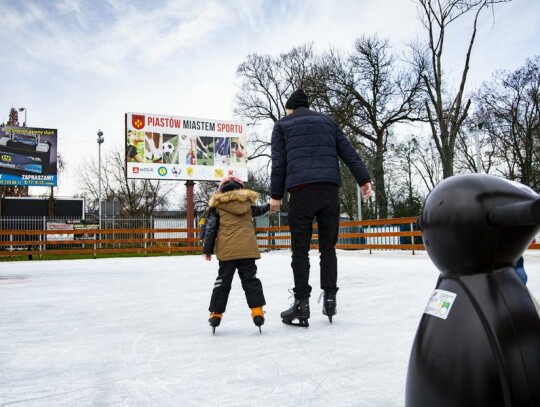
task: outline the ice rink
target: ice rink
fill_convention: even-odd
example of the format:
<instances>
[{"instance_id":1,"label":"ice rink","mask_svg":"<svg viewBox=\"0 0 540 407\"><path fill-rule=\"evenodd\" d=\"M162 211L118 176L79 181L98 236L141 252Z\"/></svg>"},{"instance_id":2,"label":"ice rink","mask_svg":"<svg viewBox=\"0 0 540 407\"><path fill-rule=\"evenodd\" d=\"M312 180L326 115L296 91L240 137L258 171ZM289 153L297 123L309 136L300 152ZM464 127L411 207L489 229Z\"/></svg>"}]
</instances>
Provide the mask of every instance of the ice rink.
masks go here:
<instances>
[{"instance_id":1,"label":"ice rink","mask_svg":"<svg viewBox=\"0 0 540 407\"><path fill-rule=\"evenodd\" d=\"M213 336L207 322L209 301L217 271L217 261L207 262L199 256L128 258L84 260L0 262L0 406L341 406L384 407L403 406L408 358L418 324L436 282L438 273L425 252L343 252L338 252L339 274L338 312L331 326L321 311L317 253L312 253L312 292L310 328L285 326L278 315L292 303L288 289L293 286L289 251L263 253L258 266L266 297L266 322L261 336L252 322L238 276L234 280L228 307L221 325ZM529 277L528 288L540 298L540 251L525 253L525 267Z\"/></svg>"}]
</instances>

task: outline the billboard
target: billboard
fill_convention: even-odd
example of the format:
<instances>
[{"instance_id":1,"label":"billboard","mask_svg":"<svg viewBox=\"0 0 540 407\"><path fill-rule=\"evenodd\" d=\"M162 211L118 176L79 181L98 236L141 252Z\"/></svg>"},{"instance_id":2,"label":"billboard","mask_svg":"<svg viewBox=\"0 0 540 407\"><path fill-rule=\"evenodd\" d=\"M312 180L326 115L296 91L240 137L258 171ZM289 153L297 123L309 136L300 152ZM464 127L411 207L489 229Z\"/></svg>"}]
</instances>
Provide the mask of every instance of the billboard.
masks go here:
<instances>
[{"instance_id":1,"label":"billboard","mask_svg":"<svg viewBox=\"0 0 540 407\"><path fill-rule=\"evenodd\" d=\"M8 126L3 126L0 131L0 186L22 185L27 186L57 186L57 129Z\"/></svg>"},{"instance_id":2,"label":"billboard","mask_svg":"<svg viewBox=\"0 0 540 407\"><path fill-rule=\"evenodd\" d=\"M58 231L58 233L46 235L46 241L61 240L86 240L95 239L95 234L89 233L80 234L66 233L62 233L62 231L87 230L99 229L99 224L88 222L84 220L73 220L57 221L47 220L46 225L46 230L51 230Z\"/></svg>"},{"instance_id":3,"label":"billboard","mask_svg":"<svg viewBox=\"0 0 540 407\"><path fill-rule=\"evenodd\" d=\"M50 215L50 198L30 197L5 197L0 200L2 211L2 216L9 217L16 217L27 216L30 214L34 217ZM83 218L85 210L84 205L84 200L79 198L61 198L55 197L53 203L53 215L59 217L74 217ZM41 229L42 225L37 226Z\"/></svg>"},{"instance_id":4,"label":"billboard","mask_svg":"<svg viewBox=\"0 0 540 407\"><path fill-rule=\"evenodd\" d=\"M247 142L246 125L240 122L140 113L127 113L125 117L126 121L126 177L138 179L181 180L195 180L218 181L226 175L234 175L247 182Z\"/></svg>"}]
</instances>

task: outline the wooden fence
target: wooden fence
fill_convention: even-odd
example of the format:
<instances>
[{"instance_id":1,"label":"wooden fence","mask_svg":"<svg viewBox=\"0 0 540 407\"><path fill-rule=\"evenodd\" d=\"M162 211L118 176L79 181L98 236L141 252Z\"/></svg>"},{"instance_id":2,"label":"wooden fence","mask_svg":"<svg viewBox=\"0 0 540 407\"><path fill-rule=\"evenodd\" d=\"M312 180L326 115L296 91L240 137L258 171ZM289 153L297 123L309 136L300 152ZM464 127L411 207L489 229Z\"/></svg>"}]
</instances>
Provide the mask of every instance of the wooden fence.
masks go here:
<instances>
[{"instance_id":1,"label":"wooden fence","mask_svg":"<svg viewBox=\"0 0 540 407\"><path fill-rule=\"evenodd\" d=\"M30 259L43 256L92 255L129 253L144 254L162 253L169 254L183 252L198 254L202 252L202 244L199 237L200 228L152 228L148 229L138 228L136 229L93 229L52 231L36 230L0 230L0 256L9 258L26 256ZM362 250L409 250L413 253L417 250L424 250L421 233L416 226L416 217L377 220L341 222L340 225L337 249ZM256 235L260 248L265 250L290 249L290 234L288 226L256 228ZM317 250L317 230L315 224L311 247ZM532 243L529 249L540 249L540 244Z\"/></svg>"}]
</instances>

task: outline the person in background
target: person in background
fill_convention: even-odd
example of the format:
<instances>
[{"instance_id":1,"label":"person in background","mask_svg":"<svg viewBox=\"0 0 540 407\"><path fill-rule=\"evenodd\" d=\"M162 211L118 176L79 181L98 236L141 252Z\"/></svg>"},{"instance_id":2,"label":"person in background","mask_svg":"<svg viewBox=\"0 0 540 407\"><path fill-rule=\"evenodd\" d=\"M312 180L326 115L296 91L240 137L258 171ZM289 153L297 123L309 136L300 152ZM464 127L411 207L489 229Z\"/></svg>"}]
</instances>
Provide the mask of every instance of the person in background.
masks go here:
<instances>
[{"instance_id":1,"label":"person in background","mask_svg":"<svg viewBox=\"0 0 540 407\"><path fill-rule=\"evenodd\" d=\"M523 283L524 284L526 285L528 278L528 277L524 269L524 260L523 256L519 256L521 257L517 260L515 268L518 275Z\"/></svg>"},{"instance_id":2,"label":"person in background","mask_svg":"<svg viewBox=\"0 0 540 407\"><path fill-rule=\"evenodd\" d=\"M286 103L286 116L275 123L271 139L272 168L271 173L271 212L275 212L279 209L283 194L289 192L289 210L288 215L292 246L292 267L294 278L294 302L290 308L280 314L284 323L300 326L307 326L310 315L309 300L312 288L309 284L310 267L309 253L312 236L313 220L317 221L319 247L320 255L320 285L324 295L323 314L328 316L330 322L336 313L337 275L337 260L335 250L338 235L339 219L339 188L341 184L339 164L339 158L346 164L356 180L364 197L368 197L372 194L370 176L361 158L334 120L326 115L310 110L308 97L301 88L292 93Z\"/></svg>"},{"instance_id":3,"label":"person in background","mask_svg":"<svg viewBox=\"0 0 540 407\"><path fill-rule=\"evenodd\" d=\"M221 181L217 192L210 199L208 217L206 221L203 245L203 257L210 262L214 250L219 263L218 276L216 280L212 294L209 308L210 314L209 322L214 332L216 327L220 325L228 300L235 271L238 270L248 305L251 309L251 314L254 323L260 330L265 321L263 307L266 304L261 281L256 277L257 269L255 260L260 258L253 222L253 218L266 214L269 210L269 204L261 205L255 205L259 197L257 192L245 188L241 180L233 176L228 176Z\"/></svg>"}]
</instances>

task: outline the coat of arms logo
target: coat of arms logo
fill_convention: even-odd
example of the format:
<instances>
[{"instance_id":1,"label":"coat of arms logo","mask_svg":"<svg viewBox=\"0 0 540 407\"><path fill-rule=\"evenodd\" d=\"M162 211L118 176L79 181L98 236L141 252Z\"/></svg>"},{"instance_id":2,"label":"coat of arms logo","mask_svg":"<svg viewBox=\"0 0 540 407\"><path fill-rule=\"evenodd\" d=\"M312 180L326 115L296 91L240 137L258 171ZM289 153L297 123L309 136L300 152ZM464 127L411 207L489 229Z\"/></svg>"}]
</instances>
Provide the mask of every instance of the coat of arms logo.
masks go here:
<instances>
[{"instance_id":1,"label":"coat of arms logo","mask_svg":"<svg viewBox=\"0 0 540 407\"><path fill-rule=\"evenodd\" d=\"M136 130L140 130L141 129L145 126L145 116L143 115L132 115L132 125Z\"/></svg>"}]
</instances>

